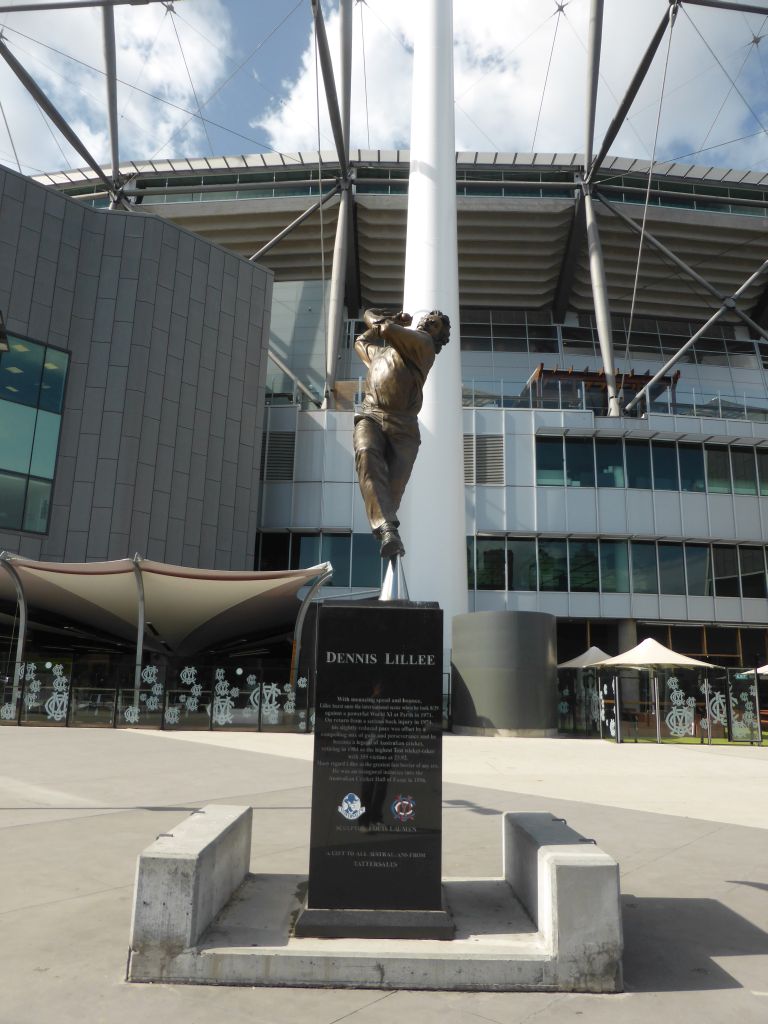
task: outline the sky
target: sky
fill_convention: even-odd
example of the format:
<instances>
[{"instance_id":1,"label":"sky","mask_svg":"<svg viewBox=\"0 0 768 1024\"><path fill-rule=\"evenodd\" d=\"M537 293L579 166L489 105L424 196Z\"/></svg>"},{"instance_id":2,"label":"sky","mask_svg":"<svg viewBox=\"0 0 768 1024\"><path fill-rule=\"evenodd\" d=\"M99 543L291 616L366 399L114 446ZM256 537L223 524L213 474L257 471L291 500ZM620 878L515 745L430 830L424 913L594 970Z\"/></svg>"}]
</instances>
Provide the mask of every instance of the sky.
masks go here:
<instances>
[{"instance_id":1,"label":"sky","mask_svg":"<svg viewBox=\"0 0 768 1024\"><path fill-rule=\"evenodd\" d=\"M277 151L289 154L334 149L321 83L318 91L310 0L177 0L116 8L120 161ZM454 0L455 129L457 150L583 153L589 0ZM658 51L649 75L612 150L615 155L757 170L768 170L768 2L765 16L715 10L684 3ZM24 0L16 0L14 13L0 15L3 41L63 114L98 161L110 165L101 11L23 12ZM355 0L351 140L353 147L408 148L411 63L419 0ZM596 148L659 21L668 9L667 0L606 0L596 126ZM85 164L50 124L5 64L0 60L0 162L31 175ZM338 53L338 0L322 0L331 52Z\"/></svg>"}]
</instances>

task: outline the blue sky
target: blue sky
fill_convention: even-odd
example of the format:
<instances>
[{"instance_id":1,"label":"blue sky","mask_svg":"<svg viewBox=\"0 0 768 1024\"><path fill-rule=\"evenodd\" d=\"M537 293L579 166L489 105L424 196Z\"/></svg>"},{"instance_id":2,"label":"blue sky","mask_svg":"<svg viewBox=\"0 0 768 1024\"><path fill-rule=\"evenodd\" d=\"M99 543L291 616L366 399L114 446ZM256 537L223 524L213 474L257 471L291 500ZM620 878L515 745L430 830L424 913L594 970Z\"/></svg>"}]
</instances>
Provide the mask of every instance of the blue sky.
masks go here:
<instances>
[{"instance_id":1,"label":"blue sky","mask_svg":"<svg viewBox=\"0 0 768 1024\"><path fill-rule=\"evenodd\" d=\"M249 153L272 148L286 152L317 149L316 87L310 0L176 0L172 11L159 4L116 9L121 147L121 159ZM454 0L457 149L501 151L582 152L589 0ZM672 158L708 165L768 169L768 37L768 0L765 17L684 6L612 151L625 156ZM0 17L7 44L65 114L97 158L109 159L100 13L96 11L20 12ZM411 45L415 30L414 0L355 0L354 25L352 144L365 147L407 146L409 136ZM603 57L598 109L598 137L606 127L668 0L606 0ZM0 64L0 161L29 173L84 164L46 123L4 64ZM324 0L329 39L335 49L338 27L337 0ZM321 148L333 148L321 92ZM208 123L192 115L201 106Z\"/></svg>"}]
</instances>

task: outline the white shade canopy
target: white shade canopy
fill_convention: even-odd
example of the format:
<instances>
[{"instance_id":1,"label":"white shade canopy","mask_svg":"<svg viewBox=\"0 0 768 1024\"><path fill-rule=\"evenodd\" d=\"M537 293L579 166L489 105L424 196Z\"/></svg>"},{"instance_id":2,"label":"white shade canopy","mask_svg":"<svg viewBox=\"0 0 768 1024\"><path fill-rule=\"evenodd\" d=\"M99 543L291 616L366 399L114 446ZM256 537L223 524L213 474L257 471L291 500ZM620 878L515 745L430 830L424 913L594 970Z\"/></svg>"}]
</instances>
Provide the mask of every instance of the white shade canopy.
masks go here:
<instances>
[{"instance_id":1,"label":"white shade canopy","mask_svg":"<svg viewBox=\"0 0 768 1024\"><path fill-rule=\"evenodd\" d=\"M768 664L766 664L756 669L757 674L764 675L768 674Z\"/></svg>"},{"instance_id":2,"label":"white shade canopy","mask_svg":"<svg viewBox=\"0 0 768 1024\"><path fill-rule=\"evenodd\" d=\"M607 654L599 648L595 646L591 646L590 648L578 656L562 663L558 664L557 669L575 668L576 669L590 667L603 662L608 658Z\"/></svg>"},{"instance_id":3,"label":"white shade canopy","mask_svg":"<svg viewBox=\"0 0 768 1024\"><path fill-rule=\"evenodd\" d=\"M623 653L600 662L600 667L620 666L638 668L673 666L686 667L701 667L712 668L711 664L679 654L650 638L646 638L635 647Z\"/></svg>"}]
</instances>

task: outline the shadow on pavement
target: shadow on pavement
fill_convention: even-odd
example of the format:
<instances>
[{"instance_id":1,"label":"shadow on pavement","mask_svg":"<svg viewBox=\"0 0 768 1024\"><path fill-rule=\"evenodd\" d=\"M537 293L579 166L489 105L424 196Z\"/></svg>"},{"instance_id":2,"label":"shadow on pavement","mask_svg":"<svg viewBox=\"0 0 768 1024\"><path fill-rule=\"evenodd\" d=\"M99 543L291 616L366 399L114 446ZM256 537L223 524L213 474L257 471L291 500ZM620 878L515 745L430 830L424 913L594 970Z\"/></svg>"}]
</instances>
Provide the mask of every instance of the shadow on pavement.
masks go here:
<instances>
[{"instance_id":1,"label":"shadow on pavement","mask_svg":"<svg viewBox=\"0 0 768 1024\"><path fill-rule=\"evenodd\" d=\"M742 987L728 972L714 962L713 957L768 955L768 934L716 900L700 898L641 898L627 894L622 896L625 947L624 956L624 978L626 991L649 992L694 991L738 988Z\"/></svg>"}]
</instances>

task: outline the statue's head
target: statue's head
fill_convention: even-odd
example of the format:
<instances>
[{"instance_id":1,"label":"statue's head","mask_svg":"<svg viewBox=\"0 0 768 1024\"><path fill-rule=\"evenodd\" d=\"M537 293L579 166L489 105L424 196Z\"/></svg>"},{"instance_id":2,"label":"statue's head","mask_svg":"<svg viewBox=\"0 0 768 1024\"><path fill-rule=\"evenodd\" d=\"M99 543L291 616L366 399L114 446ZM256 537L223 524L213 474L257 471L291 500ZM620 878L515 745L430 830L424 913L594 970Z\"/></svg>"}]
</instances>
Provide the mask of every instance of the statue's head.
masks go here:
<instances>
[{"instance_id":1,"label":"statue's head","mask_svg":"<svg viewBox=\"0 0 768 1024\"><path fill-rule=\"evenodd\" d=\"M437 352L439 352L443 346L447 344L450 338L450 318L439 310L432 310L421 318L418 323L418 329L425 331L431 335Z\"/></svg>"}]
</instances>

